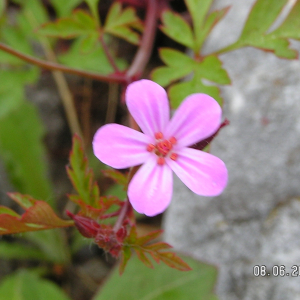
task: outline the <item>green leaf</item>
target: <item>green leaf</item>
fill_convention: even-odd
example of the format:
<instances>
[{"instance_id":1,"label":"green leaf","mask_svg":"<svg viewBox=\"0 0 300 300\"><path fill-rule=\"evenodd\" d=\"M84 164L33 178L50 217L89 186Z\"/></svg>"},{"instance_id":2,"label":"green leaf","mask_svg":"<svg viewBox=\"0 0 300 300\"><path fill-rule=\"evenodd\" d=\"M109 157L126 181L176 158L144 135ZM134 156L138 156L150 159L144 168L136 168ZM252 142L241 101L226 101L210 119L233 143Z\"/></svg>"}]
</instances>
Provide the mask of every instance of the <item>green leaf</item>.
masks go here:
<instances>
[{"instance_id":1,"label":"green leaf","mask_svg":"<svg viewBox=\"0 0 300 300\"><path fill-rule=\"evenodd\" d=\"M209 55L209 56L204 57L203 61L197 64L195 64L195 69L197 72L198 76L216 83L222 85L226 85L231 83L231 81L225 69L223 69L222 64L218 57L213 55Z\"/></svg>"},{"instance_id":2,"label":"green leaf","mask_svg":"<svg viewBox=\"0 0 300 300\"><path fill-rule=\"evenodd\" d=\"M138 33L131 29L135 27L141 23L141 22L137 16L135 10L131 7L126 8L122 12L122 6L120 2L115 2L111 7L108 13L105 24L104 29L105 32L116 36L136 45L138 45L140 37Z\"/></svg>"},{"instance_id":3,"label":"green leaf","mask_svg":"<svg viewBox=\"0 0 300 300\"><path fill-rule=\"evenodd\" d=\"M172 39L181 44L182 44L187 47L195 50L195 45L193 33L191 28L189 25L180 15L167 10L163 12L161 17L162 21L162 25L160 28L164 33Z\"/></svg>"},{"instance_id":4,"label":"green leaf","mask_svg":"<svg viewBox=\"0 0 300 300\"><path fill-rule=\"evenodd\" d=\"M199 26L200 30L196 30L198 29L198 27L194 28L196 39L195 43L196 45L196 53L199 53L202 46L205 40L215 25L225 16L228 11L230 7L226 7L220 10L214 11L209 15L207 17L201 27L198 25L196 26Z\"/></svg>"},{"instance_id":5,"label":"green leaf","mask_svg":"<svg viewBox=\"0 0 300 300\"><path fill-rule=\"evenodd\" d=\"M159 53L160 57L167 66L157 68L152 72L151 77L153 80L164 87L175 81L184 77L191 73L194 69L195 61L191 58L183 53L173 49L167 48L160 48Z\"/></svg>"},{"instance_id":6,"label":"green leaf","mask_svg":"<svg viewBox=\"0 0 300 300\"><path fill-rule=\"evenodd\" d=\"M121 278L116 268L110 278L103 287L99 291L93 300L116 299L128 300L137 299L142 300L151 299L159 300L172 299L181 300L192 299L199 300L218 299L213 291L217 278L217 269L210 265L186 257L184 260L187 261L192 268L192 271L184 272L172 269L163 264L156 265L154 269L145 268L138 258L134 256Z\"/></svg>"},{"instance_id":7,"label":"green leaf","mask_svg":"<svg viewBox=\"0 0 300 300\"><path fill-rule=\"evenodd\" d=\"M114 70L109 62L105 53L99 42L97 42L94 48L90 52L86 53L82 50L82 39L77 39L72 45L69 51L65 54L59 56L59 61L62 63L74 68L85 70L94 71L104 75L109 74L114 72ZM120 70L124 70L126 68L127 64L125 60L117 58L113 58Z\"/></svg>"},{"instance_id":8,"label":"green leaf","mask_svg":"<svg viewBox=\"0 0 300 300\"><path fill-rule=\"evenodd\" d=\"M58 19L54 22L44 24L39 30L38 32L43 35L48 36L64 38L69 39L80 36L90 35L96 33L97 27L95 20L88 14L82 10L78 10L74 11L71 17Z\"/></svg>"},{"instance_id":9,"label":"green leaf","mask_svg":"<svg viewBox=\"0 0 300 300\"><path fill-rule=\"evenodd\" d=\"M85 0L85 1L88 5L92 13L92 14L96 20L97 23L100 28L100 24L101 24L98 12L98 4L99 0Z\"/></svg>"},{"instance_id":10,"label":"green leaf","mask_svg":"<svg viewBox=\"0 0 300 300\"><path fill-rule=\"evenodd\" d=\"M75 135L73 138L73 143L72 150L70 156L70 167L67 167L67 171L68 175L71 180L74 187L79 195L81 200L85 203L93 207L98 207L99 198L100 196L99 192L99 188L94 178L92 169L88 167L88 162L84 152L83 143L79 136Z\"/></svg>"},{"instance_id":11,"label":"green leaf","mask_svg":"<svg viewBox=\"0 0 300 300\"><path fill-rule=\"evenodd\" d=\"M6 8L6 0L0 0L0 19L4 13L4 12Z\"/></svg>"},{"instance_id":12,"label":"green leaf","mask_svg":"<svg viewBox=\"0 0 300 300\"><path fill-rule=\"evenodd\" d=\"M175 81L183 78L193 72L195 73L190 81L173 84L168 91L172 107L176 108L180 105L184 98L193 93L206 93L213 97L221 104L222 100L219 90L216 86L210 85L205 85L203 82L203 78L217 84L230 84L230 79L217 56L211 55L204 57L202 61L197 61L176 50L165 48L160 49L160 58L168 65L166 66L155 69L151 75L152 79L163 86L166 86Z\"/></svg>"},{"instance_id":13,"label":"green leaf","mask_svg":"<svg viewBox=\"0 0 300 300\"><path fill-rule=\"evenodd\" d=\"M52 187L47 174L47 165L45 161L45 148L41 141L43 134L43 127L38 115L36 108L31 104L24 101L20 101L20 105L16 106L14 110L4 116L0 120L0 156L3 161L9 177L12 183L19 192L26 194L30 194L34 197L53 201L52 194Z\"/></svg>"},{"instance_id":14,"label":"green leaf","mask_svg":"<svg viewBox=\"0 0 300 300\"><path fill-rule=\"evenodd\" d=\"M43 252L38 249L31 246L25 245L17 242L13 243L9 243L4 241L1 241L0 246L0 258L3 259L16 259L18 260L23 259L28 260L26 259L43 260L47 260L46 256Z\"/></svg>"},{"instance_id":15,"label":"green leaf","mask_svg":"<svg viewBox=\"0 0 300 300\"><path fill-rule=\"evenodd\" d=\"M288 25L284 25L283 30L280 35L280 30L278 29L277 33L268 33L269 28L274 22L288 0L280 0L276 1L268 0L257 0L250 13L246 23L239 39L237 42L227 47L226 50L231 50L246 46L251 46L265 50L274 52L278 57L292 59L297 57L297 51L289 48L289 43L288 38L291 38L283 33L293 25L294 27L293 21L289 21L288 17L285 22ZM294 12L290 16L295 19L297 19L297 13L300 8L296 7ZM299 27L296 29L292 29L292 32L299 31ZM294 37L293 33L292 37Z\"/></svg>"},{"instance_id":16,"label":"green leaf","mask_svg":"<svg viewBox=\"0 0 300 300\"><path fill-rule=\"evenodd\" d=\"M21 270L16 273L8 276L3 279L0 285L0 293L2 299L17 300L70 300L59 287L47 280L39 278L34 272L26 270Z\"/></svg>"},{"instance_id":17,"label":"green leaf","mask_svg":"<svg viewBox=\"0 0 300 300\"><path fill-rule=\"evenodd\" d=\"M213 1L214 0L200 0L202 1L196 0L185 0L188 9L193 21L195 33L196 33L196 38L199 33L201 27L204 22L206 16Z\"/></svg>"},{"instance_id":18,"label":"green leaf","mask_svg":"<svg viewBox=\"0 0 300 300\"><path fill-rule=\"evenodd\" d=\"M52 5L53 5L59 17L65 17L69 16L74 8L79 5L82 1L83 0L70 0L66 1L56 0L50 0Z\"/></svg>"},{"instance_id":19,"label":"green leaf","mask_svg":"<svg viewBox=\"0 0 300 300\"><path fill-rule=\"evenodd\" d=\"M300 1L298 0L294 5L292 9L289 14L285 20L281 25L281 26L271 33L270 35L276 37L285 37L295 39L300 39Z\"/></svg>"},{"instance_id":20,"label":"green leaf","mask_svg":"<svg viewBox=\"0 0 300 300\"><path fill-rule=\"evenodd\" d=\"M209 95L219 102L221 106L223 101L220 95L220 92L218 87L211 85L211 86L203 84L201 77L196 74L195 74L191 81L181 82L173 85L169 88L168 93L171 104L171 106L175 109L179 107L179 106L186 97L191 94L196 93L204 93Z\"/></svg>"}]
</instances>

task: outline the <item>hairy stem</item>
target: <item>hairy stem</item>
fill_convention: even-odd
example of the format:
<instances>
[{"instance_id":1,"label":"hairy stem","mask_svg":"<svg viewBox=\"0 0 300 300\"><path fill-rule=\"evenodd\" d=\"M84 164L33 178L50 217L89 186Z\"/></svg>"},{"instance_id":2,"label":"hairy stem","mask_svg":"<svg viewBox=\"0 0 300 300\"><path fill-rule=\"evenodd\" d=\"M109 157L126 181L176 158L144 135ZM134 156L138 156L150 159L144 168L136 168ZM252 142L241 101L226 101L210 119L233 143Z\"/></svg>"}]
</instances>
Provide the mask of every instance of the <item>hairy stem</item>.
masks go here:
<instances>
[{"instance_id":1,"label":"hairy stem","mask_svg":"<svg viewBox=\"0 0 300 300\"><path fill-rule=\"evenodd\" d=\"M99 39L103 49L110 63L113 68L115 73L121 72L120 71L117 66L114 60L114 59L109 51L109 50L105 41L104 40L103 35L102 33Z\"/></svg>"},{"instance_id":2,"label":"hairy stem","mask_svg":"<svg viewBox=\"0 0 300 300\"><path fill-rule=\"evenodd\" d=\"M127 199L124 203L122 207L118 216L118 218L113 228L113 229L116 233L122 226L127 214L127 212L130 206L129 200Z\"/></svg>"},{"instance_id":3,"label":"hairy stem","mask_svg":"<svg viewBox=\"0 0 300 300\"><path fill-rule=\"evenodd\" d=\"M133 77L137 78L141 76L144 69L149 59L152 52L154 41L156 30L157 16L158 0L148 0L147 8L147 12L145 20L145 27L144 32L139 49L129 69L126 74L129 81L132 81Z\"/></svg>"},{"instance_id":4,"label":"hairy stem","mask_svg":"<svg viewBox=\"0 0 300 300\"><path fill-rule=\"evenodd\" d=\"M114 82L122 84L126 84L127 80L123 74L117 74L103 75L96 73L68 67L57 63L45 61L26 54L20 52L0 42L0 49L17 57L23 60L32 64L48 70L60 71L80 76L94 79L99 81L110 82Z\"/></svg>"}]
</instances>

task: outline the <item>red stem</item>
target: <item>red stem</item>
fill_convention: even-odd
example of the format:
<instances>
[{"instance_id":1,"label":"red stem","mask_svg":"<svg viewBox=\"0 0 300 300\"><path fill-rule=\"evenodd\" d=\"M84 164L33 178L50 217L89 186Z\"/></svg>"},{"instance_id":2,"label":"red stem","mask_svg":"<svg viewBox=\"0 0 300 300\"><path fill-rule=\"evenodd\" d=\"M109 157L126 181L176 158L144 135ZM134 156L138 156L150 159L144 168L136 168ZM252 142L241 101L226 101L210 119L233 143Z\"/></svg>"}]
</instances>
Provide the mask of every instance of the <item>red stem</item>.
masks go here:
<instances>
[{"instance_id":1,"label":"red stem","mask_svg":"<svg viewBox=\"0 0 300 300\"><path fill-rule=\"evenodd\" d=\"M145 25L144 34L142 38L140 47L129 69L126 73L126 76L129 82L133 81L141 76L144 69L149 60L153 47L156 30L157 14L158 4L158 0L148 0L147 8L147 12L145 20Z\"/></svg>"},{"instance_id":2,"label":"red stem","mask_svg":"<svg viewBox=\"0 0 300 300\"><path fill-rule=\"evenodd\" d=\"M111 54L110 53L106 43L105 42L103 36L103 34L101 34L99 39L105 53L109 61L115 72L116 73L120 73L120 71L117 66Z\"/></svg>"},{"instance_id":3,"label":"red stem","mask_svg":"<svg viewBox=\"0 0 300 300\"><path fill-rule=\"evenodd\" d=\"M119 215L117 220L113 228L114 232L117 232L122 226L127 214L128 210L130 206L129 200L127 199L124 203L120 211L119 210Z\"/></svg>"},{"instance_id":4,"label":"red stem","mask_svg":"<svg viewBox=\"0 0 300 300\"><path fill-rule=\"evenodd\" d=\"M56 63L45 61L26 54L20 52L0 42L0 49L30 63L49 70L59 71L90 78L100 81L109 82L114 82L123 84L127 83L127 80L123 74L117 74L103 75L96 73L72 68Z\"/></svg>"}]
</instances>

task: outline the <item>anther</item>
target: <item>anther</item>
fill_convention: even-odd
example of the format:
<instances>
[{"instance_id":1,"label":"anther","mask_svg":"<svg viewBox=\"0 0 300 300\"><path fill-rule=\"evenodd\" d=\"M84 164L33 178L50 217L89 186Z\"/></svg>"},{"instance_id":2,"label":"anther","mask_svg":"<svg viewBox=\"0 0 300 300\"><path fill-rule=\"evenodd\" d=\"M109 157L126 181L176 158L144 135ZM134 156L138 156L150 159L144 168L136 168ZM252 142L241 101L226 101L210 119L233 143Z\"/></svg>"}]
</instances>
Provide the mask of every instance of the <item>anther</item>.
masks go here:
<instances>
[{"instance_id":1,"label":"anther","mask_svg":"<svg viewBox=\"0 0 300 300\"><path fill-rule=\"evenodd\" d=\"M163 139L163 135L162 132L158 132L156 133L155 134L155 139L159 140Z\"/></svg>"},{"instance_id":2,"label":"anther","mask_svg":"<svg viewBox=\"0 0 300 300\"><path fill-rule=\"evenodd\" d=\"M169 140L173 145L177 143L177 141L175 137L171 137Z\"/></svg>"},{"instance_id":3,"label":"anther","mask_svg":"<svg viewBox=\"0 0 300 300\"><path fill-rule=\"evenodd\" d=\"M152 152L155 148L156 147L152 144L148 144L147 149L148 152Z\"/></svg>"},{"instance_id":4,"label":"anther","mask_svg":"<svg viewBox=\"0 0 300 300\"><path fill-rule=\"evenodd\" d=\"M174 153L173 152L170 156L170 160L171 159L175 161L177 160L178 156L178 154Z\"/></svg>"},{"instance_id":5,"label":"anther","mask_svg":"<svg viewBox=\"0 0 300 300\"><path fill-rule=\"evenodd\" d=\"M165 163L165 159L162 157L158 157L157 161L158 165L164 165Z\"/></svg>"}]
</instances>

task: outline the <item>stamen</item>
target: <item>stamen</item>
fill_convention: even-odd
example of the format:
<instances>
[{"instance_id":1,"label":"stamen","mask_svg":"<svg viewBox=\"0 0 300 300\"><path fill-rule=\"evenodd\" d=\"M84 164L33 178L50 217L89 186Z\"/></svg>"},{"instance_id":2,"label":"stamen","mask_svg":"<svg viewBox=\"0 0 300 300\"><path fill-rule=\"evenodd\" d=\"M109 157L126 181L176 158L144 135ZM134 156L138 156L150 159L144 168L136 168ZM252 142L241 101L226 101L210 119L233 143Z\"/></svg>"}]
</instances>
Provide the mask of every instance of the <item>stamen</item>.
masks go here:
<instances>
[{"instance_id":1,"label":"stamen","mask_svg":"<svg viewBox=\"0 0 300 300\"><path fill-rule=\"evenodd\" d=\"M155 134L155 139L159 140L163 139L163 135L162 132L158 132L156 133Z\"/></svg>"},{"instance_id":2,"label":"stamen","mask_svg":"<svg viewBox=\"0 0 300 300\"><path fill-rule=\"evenodd\" d=\"M175 137L171 137L169 140L173 145L177 143L177 141Z\"/></svg>"},{"instance_id":3,"label":"stamen","mask_svg":"<svg viewBox=\"0 0 300 300\"><path fill-rule=\"evenodd\" d=\"M164 165L165 163L165 159L162 157L158 157L157 161L158 165Z\"/></svg>"},{"instance_id":4,"label":"stamen","mask_svg":"<svg viewBox=\"0 0 300 300\"><path fill-rule=\"evenodd\" d=\"M147 149L148 152L152 152L155 148L156 147L152 144L148 144Z\"/></svg>"},{"instance_id":5,"label":"stamen","mask_svg":"<svg viewBox=\"0 0 300 300\"><path fill-rule=\"evenodd\" d=\"M173 152L170 156L170 160L171 159L175 161L177 160L178 156L178 154L174 153Z\"/></svg>"}]
</instances>

